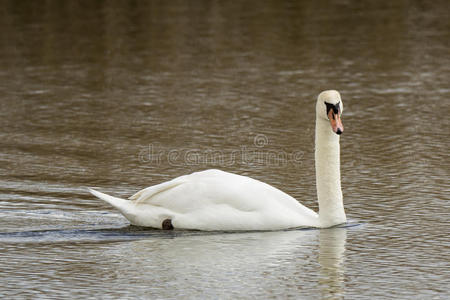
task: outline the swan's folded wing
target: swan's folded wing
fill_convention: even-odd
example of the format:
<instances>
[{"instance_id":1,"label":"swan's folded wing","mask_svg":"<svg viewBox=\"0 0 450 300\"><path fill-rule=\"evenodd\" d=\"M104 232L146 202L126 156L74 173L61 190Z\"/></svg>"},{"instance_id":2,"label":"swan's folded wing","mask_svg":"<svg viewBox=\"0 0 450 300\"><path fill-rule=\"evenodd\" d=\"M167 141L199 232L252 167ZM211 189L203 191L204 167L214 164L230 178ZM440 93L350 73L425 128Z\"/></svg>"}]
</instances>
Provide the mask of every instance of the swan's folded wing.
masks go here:
<instances>
[{"instance_id":1,"label":"swan's folded wing","mask_svg":"<svg viewBox=\"0 0 450 300\"><path fill-rule=\"evenodd\" d=\"M130 197L128 198L131 200L135 202L136 204L149 202L150 199L156 195L176 187L186 182L184 180L180 180L177 178L178 180L173 180L166 182L153 186L148 187L139 191Z\"/></svg>"}]
</instances>

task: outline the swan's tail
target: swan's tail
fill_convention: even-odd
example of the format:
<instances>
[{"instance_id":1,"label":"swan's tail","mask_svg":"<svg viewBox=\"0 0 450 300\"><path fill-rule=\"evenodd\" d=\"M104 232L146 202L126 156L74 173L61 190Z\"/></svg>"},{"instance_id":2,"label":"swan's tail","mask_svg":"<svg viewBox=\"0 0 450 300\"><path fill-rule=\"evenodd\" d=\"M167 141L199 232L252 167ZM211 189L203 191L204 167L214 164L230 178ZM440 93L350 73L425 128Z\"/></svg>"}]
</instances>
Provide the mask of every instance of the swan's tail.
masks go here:
<instances>
[{"instance_id":1,"label":"swan's tail","mask_svg":"<svg viewBox=\"0 0 450 300\"><path fill-rule=\"evenodd\" d=\"M102 193L88 187L88 191L95 196L103 200L111 205L120 211L122 214L127 215L131 213L133 209L134 205L133 205L132 201L127 200L115 197Z\"/></svg>"}]
</instances>

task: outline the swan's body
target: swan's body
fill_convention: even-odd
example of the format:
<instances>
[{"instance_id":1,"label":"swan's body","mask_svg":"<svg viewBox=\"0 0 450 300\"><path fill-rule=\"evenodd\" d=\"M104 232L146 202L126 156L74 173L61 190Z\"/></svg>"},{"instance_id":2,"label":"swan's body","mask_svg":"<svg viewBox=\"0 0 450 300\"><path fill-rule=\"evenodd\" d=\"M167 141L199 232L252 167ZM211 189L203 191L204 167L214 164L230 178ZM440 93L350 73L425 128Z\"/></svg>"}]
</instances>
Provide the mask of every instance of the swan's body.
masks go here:
<instances>
[{"instance_id":1,"label":"swan's body","mask_svg":"<svg viewBox=\"0 0 450 300\"><path fill-rule=\"evenodd\" d=\"M170 181L144 189L134 195L128 200L113 198L92 190L94 195L108 202L119 209L132 224L136 225L161 228L163 220L170 219L174 228L181 228L205 230L271 230L304 226L318 226L318 214L298 203L295 199L283 192L267 184L251 178L217 170L208 170L178 177Z\"/></svg>"},{"instance_id":2,"label":"swan's body","mask_svg":"<svg viewBox=\"0 0 450 300\"><path fill-rule=\"evenodd\" d=\"M335 91L325 91L319 95L316 107L316 169L317 191L319 203L319 214L304 206L287 194L265 183L251 178L217 170L208 170L187 175L141 190L127 200L110 196L91 189L91 193L115 207L134 225L158 228L164 228L163 223L168 220L174 228L205 230L277 230L304 226L311 227L328 227L347 222L344 212L340 182L339 147L339 135L343 129L340 119L342 104L339 93Z\"/></svg>"}]
</instances>

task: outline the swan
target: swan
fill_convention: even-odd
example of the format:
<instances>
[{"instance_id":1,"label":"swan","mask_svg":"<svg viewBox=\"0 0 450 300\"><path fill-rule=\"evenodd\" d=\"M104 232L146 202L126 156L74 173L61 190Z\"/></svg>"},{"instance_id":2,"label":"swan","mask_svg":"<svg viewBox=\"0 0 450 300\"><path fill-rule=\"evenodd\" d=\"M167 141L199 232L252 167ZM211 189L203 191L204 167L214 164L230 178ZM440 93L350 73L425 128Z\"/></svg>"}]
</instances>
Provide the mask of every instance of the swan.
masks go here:
<instances>
[{"instance_id":1,"label":"swan","mask_svg":"<svg viewBox=\"0 0 450 300\"><path fill-rule=\"evenodd\" d=\"M187 229L209 231L226 231L279 230L300 227L310 227L325 228L346 223L340 177L340 153L339 138L344 129L341 120L343 105L339 92L334 90L320 92L316 104L315 153L316 185L319 208L319 214L301 204L297 200L273 186L252 178L214 169L194 173L178 177L169 181L140 190L127 200L111 196L89 188L90 193L108 203L120 211L133 225L163 229Z\"/></svg>"}]
</instances>

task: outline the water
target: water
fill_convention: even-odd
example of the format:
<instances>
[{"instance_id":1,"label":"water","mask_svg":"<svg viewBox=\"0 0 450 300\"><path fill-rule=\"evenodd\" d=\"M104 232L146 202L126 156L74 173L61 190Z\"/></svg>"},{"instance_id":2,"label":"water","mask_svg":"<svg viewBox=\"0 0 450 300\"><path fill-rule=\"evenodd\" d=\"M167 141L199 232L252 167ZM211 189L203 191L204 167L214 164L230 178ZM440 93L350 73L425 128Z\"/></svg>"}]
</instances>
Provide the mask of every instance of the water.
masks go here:
<instances>
[{"instance_id":1,"label":"water","mask_svg":"<svg viewBox=\"0 0 450 300\"><path fill-rule=\"evenodd\" d=\"M419 2L285 1L227 1L147 1L131 2L119 1L2 1L0 8L0 279L1 298L199 298L392 299L448 299L449 271L449 156L450 74L448 5L445 1ZM186 173L209 168L218 168L263 180L286 192L316 211L314 164L314 103L319 91L332 88L340 90L343 98L345 131L341 139L342 180L345 206L352 227L323 230L299 230L275 232L209 233L183 231L165 232L133 227L118 213L86 192L85 185L125 198L140 189Z\"/></svg>"}]
</instances>

